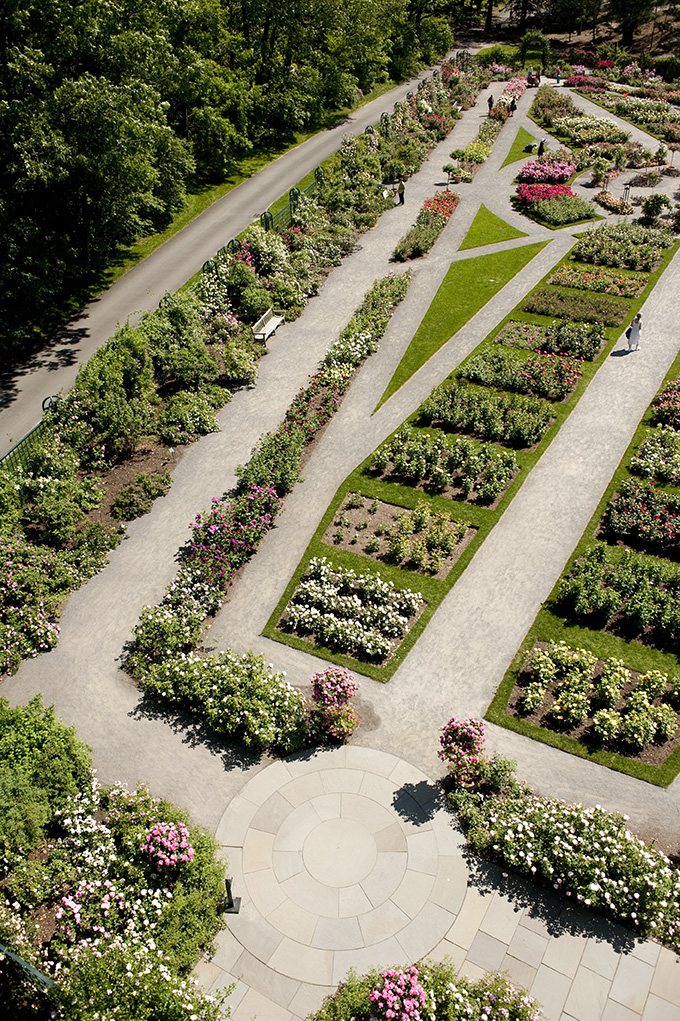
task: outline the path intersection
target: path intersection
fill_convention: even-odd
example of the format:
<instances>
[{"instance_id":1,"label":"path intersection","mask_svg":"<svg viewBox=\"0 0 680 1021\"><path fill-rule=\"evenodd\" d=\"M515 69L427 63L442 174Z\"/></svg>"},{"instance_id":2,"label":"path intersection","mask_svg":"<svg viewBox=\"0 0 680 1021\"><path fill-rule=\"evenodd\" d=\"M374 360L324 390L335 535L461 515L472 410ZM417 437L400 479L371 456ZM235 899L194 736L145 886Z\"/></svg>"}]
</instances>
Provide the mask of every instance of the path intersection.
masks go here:
<instances>
[{"instance_id":1,"label":"path intersection","mask_svg":"<svg viewBox=\"0 0 680 1021\"><path fill-rule=\"evenodd\" d=\"M38 691L92 748L101 781L141 782L184 807L222 843L242 906L218 938L218 951L195 968L199 982L213 990L237 982L229 1001L235 1021L296 1021L315 1009L347 972L447 956L470 977L503 969L542 1002L551 1021L680 1021L680 962L674 953L560 901L464 854L464 841L441 801L438 731L450 716L481 716L599 501L641 417L678 351L674 305L680 290L680 256L676 256L643 308L650 338L639 358L607 358L575 408L388 685L362 678L360 711L365 720L347 747L298 754L280 762L256 758L235 745L213 745L187 721L150 708L119 664L143 605L158 602L177 567L176 554L196 513L235 484L235 466L245 462L261 434L275 427L371 284L394 268L388 257L426 199L440 187L449 152L474 138L487 109L484 94L408 183L405 205L383 215L298 320L279 329L260 365L257 386L239 392L219 416L221 431L192 446L175 470L172 490L148 515L129 525L127 540L111 554L109 567L71 596L63 612L60 644L49 654L25 663L2 687L10 701L24 703ZM529 91L499 136L491 156L469 185L460 186L461 202L430 255L414 264L414 280L380 347L357 374L340 410L321 438L285 508L210 628L208 642L218 648L261 652L294 683L308 691L310 676L326 662L261 637L262 630L339 484L474 348L567 251L581 228L552 232L516 214L508 201L518 164L500 167L520 126L539 135L526 115L533 98ZM489 746L518 761L518 774L542 793L626 812L641 835L676 842L680 833L680 782L664 791L498 728L487 727ZM547 246L373 415L377 395L383 392L452 261L540 241ZM528 236L459 253L458 249L481 203Z\"/></svg>"}]
</instances>

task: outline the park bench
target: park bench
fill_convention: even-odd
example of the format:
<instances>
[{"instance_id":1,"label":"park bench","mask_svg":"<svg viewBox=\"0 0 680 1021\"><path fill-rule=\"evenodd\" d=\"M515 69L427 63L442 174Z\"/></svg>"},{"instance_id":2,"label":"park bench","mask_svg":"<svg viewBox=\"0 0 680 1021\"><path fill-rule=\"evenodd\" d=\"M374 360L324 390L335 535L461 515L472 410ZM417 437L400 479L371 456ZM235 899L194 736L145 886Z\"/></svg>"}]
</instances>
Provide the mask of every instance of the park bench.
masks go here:
<instances>
[{"instance_id":1,"label":"park bench","mask_svg":"<svg viewBox=\"0 0 680 1021\"><path fill-rule=\"evenodd\" d=\"M284 321L284 315L275 313L271 306L253 326L253 333L256 340L266 341Z\"/></svg>"}]
</instances>

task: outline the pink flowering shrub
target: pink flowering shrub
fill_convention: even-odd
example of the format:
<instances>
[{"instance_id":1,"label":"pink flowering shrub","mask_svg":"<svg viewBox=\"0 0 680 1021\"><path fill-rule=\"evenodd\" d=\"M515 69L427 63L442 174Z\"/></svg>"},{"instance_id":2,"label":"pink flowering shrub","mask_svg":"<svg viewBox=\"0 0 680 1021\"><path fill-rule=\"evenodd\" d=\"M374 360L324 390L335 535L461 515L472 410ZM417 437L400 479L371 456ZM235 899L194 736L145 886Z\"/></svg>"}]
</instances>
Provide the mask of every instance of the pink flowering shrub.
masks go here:
<instances>
[{"instance_id":1,"label":"pink flowering shrub","mask_svg":"<svg viewBox=\"0 0 680 1021\"><path fill-rule=\"evenodd\" d=\"M454 717L441 729L439 758L446 762L450 773L458 784L463 787L474 787L479 765L485 761L482 754L485 746L485 726L483 721L478 719L459 719Z\"/></svg>"},{"instance_id":2,"label":"pink flowering shrub","mask_svg":"<svg viewBox=\"0 0 680 1021\"><path fill-rule=\"evenodd\" d=\"M359 686L350 672L344 668L332 667L326 670L316 673L312 678L312 684L313 698L315 702L324 706L335 708L343 706L357 693Z\"/></svg>"},{"instance_id":3,"label":"pink flowering shrub","mask_svg":"<svg viewBox=\"0 0 680 1021\"><path fill-rule=\"evenodd\" d=\"M394 1021L419 1021L424 1016L421 1012L426 1004L425 990L418 980L419 972L414 965L404 971L389 969L382 973L382 983L369 993L372 1010L372 1019L394 1019Z\"/></svg>"},{"instance_id":4,"label":"pink flowering shrub","mask_svg":"<svg viewBox=\"0 0 680 1021\"><path fill-rule=\"evenodd\" d=\"M350 699L357 693L359 686L350 672L344 668L331 667L326 670L316 673L312 678L312 695L316 710L316 716L325 732L337 741L345 741L362 721L354 705L350 705Z\"/></svg>"},{"instance_id":5,"label":"pink flowering shrub","mask_svg":"<svg viewBox=\"0 0 680 1021\"><path fill-rule=\"evenodd\" d=\"M172 868L184 863L192 863L195 852L189 841L189 831L183 823L171 823L159 822L154 825L142 844L142 851L147 853L150 860L159 871L165 868Z\"/></svg>"},{"instance_id":6,"label":"pink flowering shrub","mask_svg":"<svg viewBox=\"0 0 680 1021\"><path fill-rule=\"evenodd\" d=\"M555 184L562 183L569 179L577 170L576 164L559 159L554 159L550 157L542 157L529 161L523 166L518 175L518 180L522 182L535 183L548 183Z\"/></svg>"}]
</instances>

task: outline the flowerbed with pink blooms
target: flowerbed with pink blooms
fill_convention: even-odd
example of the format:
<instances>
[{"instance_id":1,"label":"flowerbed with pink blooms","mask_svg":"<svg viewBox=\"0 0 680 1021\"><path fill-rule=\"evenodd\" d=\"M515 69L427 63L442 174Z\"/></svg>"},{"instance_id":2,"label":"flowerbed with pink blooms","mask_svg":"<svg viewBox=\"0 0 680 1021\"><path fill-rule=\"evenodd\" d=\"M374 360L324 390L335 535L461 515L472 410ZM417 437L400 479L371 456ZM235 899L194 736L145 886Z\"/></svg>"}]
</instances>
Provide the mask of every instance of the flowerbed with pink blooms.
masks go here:
<instances>
[{"instance_id":1,"label":"flowerbed with pink blooms","mask_svg":"<svg viewBox=\"0 0 680 1021\"><path fill-rule=\"evenodd\" d=\"M487 974L475 981L459 975L449 958L441 962L427 961L408 967L387 969L381 972L377 968L362 977L351 971L340 984L336 992L327 997L319 1011L309 1016L308 1021L431 1021L436 1018L445 1021L545 1021L545 1016L538 1003L521 988L501 974Z\"/></svg>"},{"instance_id":2,"label":"flowerbed with pink blooms","mask_svg":"<svg viewBox=\"0 0 680 1021\"><path fill-rule=\"evenodd\" d=\"M563 183L570 179L577 171L577 164L561 159L556 159L547 155L525 163L518 175L518 181L535 184L539 183L556 184Z\"/></svg>"}]
</instances>

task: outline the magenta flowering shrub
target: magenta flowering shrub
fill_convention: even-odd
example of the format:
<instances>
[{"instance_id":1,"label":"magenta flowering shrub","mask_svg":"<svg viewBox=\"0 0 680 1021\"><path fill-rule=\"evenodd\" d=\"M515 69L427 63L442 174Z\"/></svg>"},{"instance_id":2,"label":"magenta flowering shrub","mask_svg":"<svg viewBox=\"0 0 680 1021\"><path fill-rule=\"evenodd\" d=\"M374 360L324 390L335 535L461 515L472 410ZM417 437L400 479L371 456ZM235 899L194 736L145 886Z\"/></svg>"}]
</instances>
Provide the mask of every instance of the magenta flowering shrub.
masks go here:
<instances>
[{"instance_id":1,"label":"magenta flowering shrub","mask_svg":"<svg viewBox=\"0 0 680 1021\"><path fill-rule=\"evenodd\" d=\"M251 557L262 539L273 525L275 518L284 505L271 487L252 486L248 492L231 500L213 498L211 510L203 515L199 514L192 526L194 531L186 561L190 565L198 565L204 577L223 588L227 587L235 571Z\"/></svg>"},{"instance_id":2,"label":"magenta flowering shrub","mask_svg":"<svg viewBox=\"0 0 680 1021\"><path fill-rule=\"evenodd\" d=\"M577 171L577 164L548 156L528 161L522 168L518 175L518 180L522 182L535 183L547 183L556 184L565 182Z\"/></svg>"},{"instance_id":3,"label":"magenta flowering shrub","mask_svg":"<svg viewBox=\"0 0 680 1021\"><path fill-rule=\"evenodd\" d=\"M312 695L315 706L317 720L325 732L337 741L345 741L361 722L361 718L354 706L350 704L350 700L358 691L359 685L349 671L340 667L331 667L326 670L316 673L312 678Z\"/></svg>"},{"instance_id":4,"label":"magenta flowering shrub","mask_svg":"<svg viewBox=\"0 0 680 1021\"><path fill-rule=\"evenodd\" d=\"M415 965L403 970L388 969L382 973L382 983L369 993L372 1010L372 1019L394 1019L394 1021L420 1021L422 1016L421 1012L426 1004L425 990L418 980L419 972Z\"/></svg>"},{"instance_id":5,"label":"magenta flowering shrub","mask_svg":"<svg viewBox=\"0 0 680 1021\"><path fill-rule=\"evenodd\" d=\"M576 197L575 194L569 186L561 184L525 184L518 186L516 195L519 203L523 205L528 205L548 199L557 198L565 196L572 197Z\"/></svg>"},{"instance_id":6,"label":"magenta flowering shrub","mask_svg":"<svg viewBox=\"0 0 680 1021\"><path fill-rule=\"evenodd\" d=\"M324 671L318 672L311 678L312 684L313 698L316 703L331 708L337 708L343 706L357 693L359 686L354 677L347 669L339 667L331 667Z\"/></svg>"},{"instance_id":7,"label":"magenta flowering shrub","mask_svg":"<svg viewBox=\"0 0 680 1021\"><path fill-rule=\"evenodd\" d=\"M141 850L147 854L150 860L159 871L165 868L173 868L184 863L191 863L194 858L195 852L189 840L189 830L183 823L177 823L157 822L144 839Z\"/></svg>"},{"instance_id":8,"label":"magenta flowering shrub","mask_svg":"<svg viewBox=\"0 0 680 1021\"><path fill-rule=\"evenodd\" d=\"M460 719L454 717L441 729L439 758L446 762L450 773L458 784L463 787L474 787L479 765L484 762L483 753L485 745L485 726L483 720L470 718Z\"/></svg>"}]
</instances>

